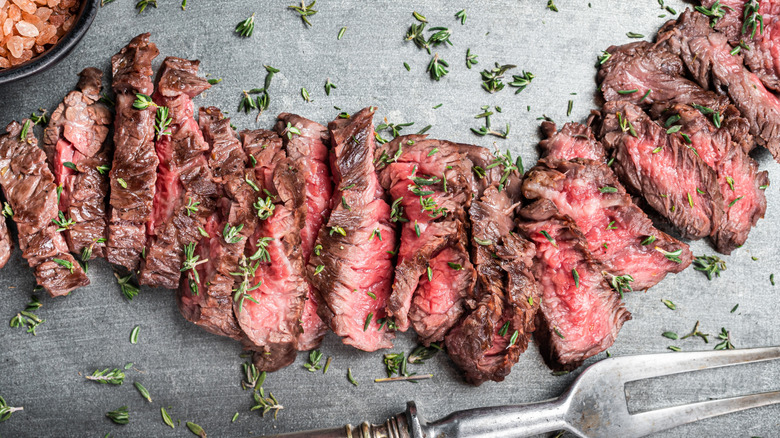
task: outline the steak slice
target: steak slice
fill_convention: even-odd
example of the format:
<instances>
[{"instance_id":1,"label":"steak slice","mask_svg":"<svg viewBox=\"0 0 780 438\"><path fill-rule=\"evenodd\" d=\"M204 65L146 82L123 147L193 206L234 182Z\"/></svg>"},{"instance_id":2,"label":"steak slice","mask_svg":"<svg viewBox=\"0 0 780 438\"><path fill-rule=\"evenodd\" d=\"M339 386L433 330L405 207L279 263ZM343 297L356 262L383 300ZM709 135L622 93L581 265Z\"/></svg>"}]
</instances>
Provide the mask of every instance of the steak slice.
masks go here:
<instances>
[{"instance_id":1,"label":"steak slice","mask_svg":"<svg viewBox=\"0 0 780 438\"><path fill-rule=\"evenodd\" d=\"M293 114L283 113L279 115L275 130L281 134L287 129L287 124L297 129L301 134L292 133L283 137L285 148L288 156L294 163L299 163L304 177L307 210L304 225L300 232L303 261L309 263L319 231L327 221L330 213L329 205L333 190L329 162L329 150L330 138L327 128L315 122ZM317 314L318 302L317 294L307 276L306 280L309 288L302 317L302 331L298 339L298 350L305 351L318 348L327 331L327 326Z\"/></svg>"},{"instance_id":2,"label":"steak slice","mask_svg":"<svg viewBox=\"0 0 780 438\"><path fill-rule=\"evenodd\" d=\"M250 168L221 177L219 196L215 210L207 220L204 228L208 237L201 238L196 247L194 253L202 261L209 260L196 266L197 278L192 270L186 271L186 281L182 281L178 290L179 309L185 318L212 333L240 340L244 337L233 311L233 299L235 279L234 273L238 272L239 262L244 253L247 241L253 232L257 220L252 206L256 196L252 184L257 185L254 174L254 169ZM226 156L243 157L242 163L249 162L235 131L230 127L230 119L224 117L217 108L200 109L200 123L204 131L215 134L206 137L211 151L215 143L219 143L221 150L231 150ZM239 234L242 238L232 244L225 241L223 233L227 224L233 225L246 224ZM277 147L281 147L280 141Z\"/></svg>"},{"instance_id":3,"label":"steak slice","mask_svg":"<svg viewBox=\"0 0 780 438\"><path fill-rule=\"evenodd\" d=\"M395 325L387 317L385 308L391 291L393 272L393 254L396 239L395 230L390 218L390 207L383 197L383 191L378 181L373 162L375 146L373 122L374 107L364 109L347 119L339 119L329 124L332 144L331 165L335 189L331 202L332 212L325 227L320 230L316 244L321 246L320 254L314 253L308 264L309 278L321 297L318 313L336 334L342 337L344 343L365 351L392 347L393 334L390 327ZM382 240L370 237L381 232Z\"/></svg>"},{"instance_id":4,"label":"steak slice","mask_svg":"<svg viewBox=\"0 0 780 438\"><path fill-rule=\"evenodd\" d=\"M4 214L0 214L0 269L2 269L7 263L10 258L11 254L13 250L13 243L9 234L6 222L6 218Z\"/></svg>"},{"instance_id":5,"label":"steak slice","mask_svg":"<svg viewBox=\"0 0 780 438\"><path fill-rule=\"evenodd\" d=\"M13 213L13 218L17 225L19 242L22 254L33 270L38 284L48 291L51 296L63 296L75 289L89 284L89 280L79 264L68 251L67 243L53 222L58 216L56 188L53 175L47 166L45 153L38 146L30 120L25 120L22 125L14 121L6 127L6 134L0 136L0 186Z\"/></svg>"},{"instance_id":6,"label":"steak slice","mask_svg":"<svg viewBox=\"0 0 780 438\"><path fill-rule=\"evenodd\" d=\"M656 229L645 213L634 204L611 170L603 163L579 158L569 161L545 158L526 174L523 187L525 197L532 200L545 199L553 203L559 212L574 221L585 237L588 249L594 259L604 265L606 278L611 281L616 277L631 276L630 288L647 289L658 283L669 273L678 273L688 267L692 260L692 254L687 245ZM676 260L666 258L665 253L678 253Z\"/></svg>"},{"instance_id":7,"label":"steak slice","mask_svg":"<svg viewBox=\"0 0 780 438\"><path fill-rule=\"evenodd\" d=\"M576 158L583 158L601 162L606 162L606 156L604 148L595 138L592 131L589 126L577 123L566 123L559 133L557 129L555 122L543 121L541 125L541 130L545 137L539 144L542 158L569 160Z\"/></svg>"},{"instance_id":8,"label":"steak slice","mask_svg":"<svg viewBox=\"0 0 780 438\"><path fill-rule=\"evenodd\" d=\"M644 41L640 41L619 46L611 46L606 51L611 55L600 68L597 77L605 101L625 100L637 105L648 106L658 102L690 104L694 103L721 111L729 104L729 98L707 90L698 84L685 77L686 69L680 57L668 50L665 46Z\"/></svg>"},{"instance_id":9,"label":"steak slice","mask_svg":"<svg viewBox=\"0 0 780 438\"><path fill-rule=\"evenodd\" d=\"M447 351L450 357L463 372L467 381L478 386L486 380L503 381L528 345L531 334L535 329L536 314L539 308L541 291L533 276L532 267L535 248L531 242L512 232L514 225L514 208L505 191L499 192L494 186L487 189L480 199L473 202L469 211L474 241L472 251L477 276L476 307L446 335ZM476 241L490 242L487 246Z\"/></svg>"},{"instance_id":10,"label":"steak slice","mask_svg":"<svg viewBox=\"0 0 780 438\"><path fill-rule=\"evenodd\" d=\"M713 30L710 26L708 18L701 14L687 10L675 21L667 22L658 33L658 41L663 44L672 52L679 55L697 82L703 87L711 87L718 93L728 95L750 125L750 132L755 138L757 143L764 145L772 154L776 160L780 161L780 99L766 89L759 78L744 67L740 55L730 55L731 48L728 43L726 36Z\"/></svg>"},{"instance_id":11,"label":"steak slice","mask_svg":"<svg viewBox=\"0 0 780 438\"><path fill-rule=\"evenodd\" d=\"M399 330L406 331L411 323L423 344L441 341L446 333L457 321L463 313L465 298L471 296L475 280L475 273L466 250L468 240L465 221L466 209L470 204L471 190L475 184L470 161L458 145L449 142L401 136L377 149L376 157L392 157L379 161L385 165L380 171L380 183L394 201L393 205L397 213L391 220L401 222L401 239L393 289L388 305L388 314L393 317Z\"/></svg>"},{"instance_id":12,"label":"steak slice","mask_svg":"<svg viewBox=\"0 0 780 438\"><path fill-rule=\"evenodd\" d=\"M139 267L141 254L146 245L146 225L153 213L153 201L155 192L156 172L159 162L154 145L155 108L151 106L145 109L137 109L133 106L137 93L151 95L153 90L151 61L159 54L157 47L148 41L150 36L147 32L136 37L118 53L112 57L113 87L116 94L114 139L115 147L112 168L110 172L110 214L106 257L109 262L123 266L130 270L135 270Z\"/></svg>"},{"instance_id":13,"label":"steak slice","mask_svg":"<svg viewBox=\"0 0 780 438\"><path fill-rule=\"evenodd\" d=\"M604 117L600 133L604 146L614 154L615 162L612 168L629 191L642 196L659 214L667 219L685 238L698 239L708 236L719 227L724 213L724 202L718 186L716 173L688 146L680 133L667 134L665 128L655 123L637 106L625 101L606 102L603 108Z\"/></svg>"},{"instance_id":14,"label":"steak slice","mask_svg":"<svg viewBox=\"0 0 780 438\"><path fill-rule=\"evenodd\" d=\"M744 58L744 63L759 77L766 87L776 92L780 91L780 55L777 51L777 44L780 39L780 5L777 0L763 0L755 3L759 6L758 12L762 17L762 22L756 22L755 34L753 36L753 28L749 25L743 28L744 24L743 18L747 2L743 0L724 0L719 3L725 14L714 25L715 29L725 34L733 46L742 44L747 47L739 52ZM702 0L701 5L710 9L716 2L712 0Z\"/></svg>"},{"instance_id":15,"label":"steak slice","mask_svg":"<svg viewBox=\"0 0 780 438\"><path fill-rule=\"evenodd\" d=\"M717 250L722 253L727 254L744 244L752 227L764 216L766 209L766 201L764 190L769 184L767 171L759 172L757 163L745 152L741 143L752 142L751 136L738 127L732 130L728 124L716 129L709 116L705 116L701 111L689 106L677 104L664 111L664 117L680 117L679 123L682 127L680 131L687 134L699 156L705 163L716 171L719 188L724 202L725 215L718 227L714 229L711 236Z\"/></svg>"},{"instance_id":16,"label":"steak slice","mask_svg":"<svg viewBox=\"0 0 780 438\"><path fill-rule=\"evenodd\" d=\"M278 153L268 165L256 168L256 179L261 190L256 193L259 202L265 202L264 207L272 210L257 210L263 215L247 244L238 272L243 274L237 278L234 311L240 326L245 334L244 346L254 350L253 361L260 371L274 371L291 364L295 360L302 327L301 320L309 288L305 278L301 233L307 215L306 192L300 189L306 185L301 163L296 163L285 157L284 152L277 148ZM245 145L251 133L242 133ZM281 140L274 135L277 144L281 146Z\"/></svg>"},{"instance_id":17,"label":"steak slice","mask_svg":"<svg viewBox=\"0 0 780 438\"><path fill-rule=\"evenodd\" d=\"M157 106L168 108L171 123L168 131L172 134L161 136L154 146L159 160L153 206L153 212L147 226L148 246L139 277L140 284L177 290L182 275L181 270L184 260L184 246L200 241L201 235L198 229L203 227L214 210L217 196L217 188L208 165L205 153L209 148L194 117L194 107L191 99L210 86L206 80L197 76L199 61L191 61L179 58L168 57L164 60L157 79L157 91L153 97Z\"/></svg>"},{"instance_id":18,"label":"steak slice","mask_svg":"<svg viewBox=\"0 0 780 438\"><path fill-rule=\"evenodd\" d=\"M552 369L572 369L578 367L586 359L606 349L613 344L623 323L632 317L623 306L618 294L613 291L602 276L603 266L593 259L587 247L587 242L574 222L556 213L548 200L539 200L521 210L520 231L536 245L535 266L535 276L542 289L538 326L535 332L543 356Z\"/></svg>"},{"instance_id":19,"label":"steak slice","mask_svg":"<svg viewBox=\"0 0 780 438\"><path fill-rule=\"evenodd\" d=\"M105 200L109 189L108 172L111 164L106 140L112 118L108 108L97 102L102 88L102 72L95 68L87 68L81 72L76 91L70 92L51 115L50 121L44 133L44 150L47 154L49 165L55 176L55 184L61 188L58 206L62 215L59 219L70 252L80 255L82 262L97 257L105 257L105 245L107 238L107 220Z\"/></svg>"}]
</instances>

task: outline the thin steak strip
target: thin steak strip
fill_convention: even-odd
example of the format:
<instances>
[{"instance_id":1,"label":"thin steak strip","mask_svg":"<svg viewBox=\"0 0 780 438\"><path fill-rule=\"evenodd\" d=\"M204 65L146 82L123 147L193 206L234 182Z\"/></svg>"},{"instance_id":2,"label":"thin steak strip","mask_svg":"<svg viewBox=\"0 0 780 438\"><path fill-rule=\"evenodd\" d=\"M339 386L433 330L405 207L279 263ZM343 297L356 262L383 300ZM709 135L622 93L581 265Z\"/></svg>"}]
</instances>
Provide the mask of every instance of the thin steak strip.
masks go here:
<instances>
[{"instance_id":1,"label":"thin steak strip","mask_svg":"<svg viewBox=\"0 0 780 438\"><path fill-rule=\"evenodd\" d=\"M383 197L384 193L378 181L373 163L375 146L373 123L374 107L364 109L347 119L339 119L329 124L332 144L331 165L336 190L331 200L332 213L326 225L320 231L316 244L322 248L319 255L315 252L308 263L309 276L315 288L323 296L317 311L344 343L365 351L391 347L394 335L390 330L393 322L388 320L385 309L391 290L393 271L392 255L396 240L395 229L390 220L390 207ZM382 240L370 237L381 232Z\"/></svg>"},{"instance_id":2,"label":"thin steak strip","mask_svg":"<svg viewBox=\"0 0 780 438\"><path fill-rule=\"evenodd\" d=\"M535 334L542 354L550 367L558 369L572 369L578 367L586 359L606 349L613 344L623 323L631 318L630 314L623 306L618 294L613 291L602 276L604 266L592 259L584 236L572 221L556 213L556 207L546 200L540 200L522 209L519 230L536 245L535 276L542 289L540 320Z\"/></svg>"},{"instance_id":3,"label":"thin steak strip","mask_svg":"<svg viewBox=\"0 0 780 438\"><path fill-rule=\"evenodd\" d=\"M168 57L164 61L158 76L156 94L152 97L158 106L168 108L171 121L169 129L170 135L164 135L154 144L159 162L153 206L153 213L147 226L148 246L139 277L140 284L171 289L178 289L184 257L185 245L196 244L202 236L200 231L215 208L217 191L206 157L208 146L194 117L193 98L210 87L208 81L197 76L199 61L191 61L179 58Z\"/></svg>"},{"instance_id":4,"label":"thin steak strip","mask_svg":"<svg viewBox=\"0 0 780 438\"><path fill-rule=\"evenodd\" d=\"M473 202L469 211L473 234L472 255L477 272L476 307L447 334L446 341L448 355L464 373L466 380L478 386L486 380L503 381L528 345L531 334L535 329L536 316L541 298L541 290L533 276L532 269L535 247L531 242L512 232L514 227L514 207L504 190L500 192L494 187L489 187L479 200ZM487 246L478 242L490 242Z\"/></svg>"},{"instance_id":5,"label":"thin steak strip","mask_svg":"<svg viewBox=\"0 0 780 438\"><path fill-rule=\"evenodd\" d=\"M566 123L559 133L554 122L546 121L541 122L541 129L545 138L539 143L542 158L548 158L564 160L570 160L576 158L582 158L600 162L606 162L606 156L604 148L595 138L592 131L589 126L577 123Z\"/></svg>"},{"instance_id":6,"label":"thin steak strip","mask_svg":"<svg viewBox=\"0 0 780 438\"><path fill-rule=\"evenodd\" d=\"M6 222L6 218L4 214L0 214L0 269L2 269L7 263L10 258L13 247L13 243L9 234Z\"/></svg>"},{"instance_id":7,"label":"thin steak strip","mask_svg":"<svg viewBox=\"0 0 780 438\"><path fill-rule=\"evenodd\" d=\"M105 244L107 237L106 197L109 189L108 174L111 163L106 140L112 118L108 108L98 102L102 86L102 72L95 68L87 68L81 72L76 91L71 91L53 113L44 134L44 149L47 154L50 166L55 176L55 182L61 189L59 200L59 209L62 214L59 220L70 251L79 255L84 262L95 257L105 257Z\"/></svg>"},{"instance_id":8,"label":"thin steak strip","mask_svg":"<svg viewBox=\"0 0 780 438\"><path fill-rule=\"evenodd\" d=\"M33 123L29 120L24 120L24 126L14 121L7 126L5 135L0 136L0 183L5 197L13 212L13 218L17 225L19 241L22 255L33 269L38 284L48 291L51 296L63 296L75 289L89 284L89 280L79 264L68 251L65 240L53 222L58 216L56 187L53 174L47 166L45 153L37 146L37 140L33 134Z\"/></svg>"},{"instance_id":9,"label":"thin steak strip","mask_svg":"<svg viewBox=\"0 0 780 438\"><path fill-rule=\"evenodd\" d=\"M233 274L237 272L248 238L253 232L256 221L252 206L256 196L255 191L249 182L256 185L253 168L244 169L248 160L237 135L230 125L230 119L225 117L217 108L200 108L199 115L200 127L209 146L210 167L215 174L219 173L220 195L214 212L208 217L204 229L208 236L200 239L193 254L201 261L209 260L196 266L197 278L194 271L188 270L178 290L179 309L185 318L212 333L240 340L244 337L233 312L233 290L236 278ZM226 224L247 224L240 233L241 239L233 243L226 242L223 235ZM240 162L241 166L236 172L222 174L229 169L235 169ZM217 158L225 160L220 162Z\"/></svg>"},{"instance_id":10,"label":"thin steak strip","mask_svg":"<svg viewBox=\"0 0 780 438\"><path fill-rule=\"evenodd\" d=\"M658 41L681 58L696 81L703 87L710 87L720 94L727 94L750 125L750 132L759 144L764 145L772 154L776 160L780 161L780 99L766 89L759 78L744 67L740 55L731 55L731 49L725 35L715 31L710 27L708 18L701 14L687 10L675 21L667 22L658 33Z\"/></svg>"},{"instance_id":11,"label":"thin steak strip","mask_svg":"<svg viewBox=\"0 0 780 438\"><path fill-rule=\"evenodd\" d=\"M715 171L706 164L687 143L679 132L667 135L666 129L653 121L638 107L626 101L606 102L603 108L604 117L600 132L604 146L612 151L615 162L612 168L629 191L643 197L651 207L678 229L684 238L699 239L708 236L719 227L723 216L724 206Z\"/></svg>"},{"instance_id":12,"label":"thin steak strip","mask_svg":"<svg viewBox=\"0 0 780 438\"><path fill-rule=\"evenodd\" d=\"M254 230L247 242L244 255L239 262L238 276L236 276L234 312L245 337L243 342L246 348L254 350L253 361L261 371L274 371L293 363L298 349L298 339L301 333L301 317L309 288L305 280L305 275L301 241L301 230L304 226L307 211L306 194L301 188L305 185L301 164L288 159L281 147L283 141L272 131L257 130L241 132L245 151L256 161L254 177L256 184L254 210L255 214L254 225L244 223L231 225L249 227Z\"/></svg>"},{"instance_id":13,"label":"thin steak strip","mask_svg":"<svg viewBox=\"0 0 780 438\"><path fill-rule=\"evenodd\" d=\"M151 61L159 54L156 46L149 42L149 33L136 37L118 53L112 57L113 87L116 94L114 143L115 147L112 168L110 172L110 216L106 257L109 262L134 270L139 267L141 254L146 245L146 225L153 213L153 201L155 192L156 172L159 162L154 145L155 109L151 106L145 109L137 109L133 106L137 93L151 95L153 90Z\"/></svg>"},{"instance_id":14,"label":"thin steak strip","mask_svg":"<svg viewBox=\"0 0 780 438\"><path fill-rule=\"evenodd\" d=\"M293 114L281 113L274 130L278 133L285 133L283 137L284 145L289 159L300 164L304 179L307 211L304 225L300 232L301 243L304 263L308 263L313 251L319 231L327 221L330 214L329 205L333 190L333 186L329 164L329 150L330 138L327 128L315 122ZM306 280L309 288L302 318L302 331L298 340L298 350L305 351L318 348L327 331L327 326L317 314L318 305L317 294L307 276ZM301 134L286 132L288 124L292 128L297 129Z\"/></svg>"},{"instance_id":15,"label":"thin steak strip","mask_svg":"<svg viewBox=\"0 0 780 438\"><path fill-rule=\"evenodd\" d=\"M441 341L446 333L460 318L464 310L464 300L472 295L476 275L467 253L468 237L466 231L466 209L470 204L473 181L471 162L455 143L402 136L378 148L376 154L382 167L380 174L380 183L394 201L394 213L392 220L401 222L401 239L393 289L388 306L388 314L394 318L399 330L405 331L411 323L423 344Z\"/></svg>"}]
</instances>

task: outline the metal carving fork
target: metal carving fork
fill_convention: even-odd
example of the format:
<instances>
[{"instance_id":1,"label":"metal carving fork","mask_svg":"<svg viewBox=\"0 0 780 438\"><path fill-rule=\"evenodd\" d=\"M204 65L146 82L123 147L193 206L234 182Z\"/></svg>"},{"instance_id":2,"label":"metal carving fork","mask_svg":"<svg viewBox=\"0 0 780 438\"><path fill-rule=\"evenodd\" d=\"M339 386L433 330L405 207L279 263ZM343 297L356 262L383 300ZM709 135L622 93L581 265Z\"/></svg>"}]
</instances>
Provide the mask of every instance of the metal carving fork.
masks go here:
<instances>
[{"instance_id":1,"label":"metal carving fork","mask_svg":"<svg viewBox=\"0 0 780 438\"><path fill-rule=\"evenodd\" d=\"M272 436L282 438L502 438L526 437L559 430L566 430L580 437L639 437L703 419L757 407L780 403L780 391L769 392L688 404L633 414L629 414L624 386L627 382L712 368L780 359L780 347L761 348L704 352L671 353L608 358L588 367L561 397L541 403L481 408L456 412L440 420L428 423L418 415L414 402L409 402L406 411L391 418L381 425L365 423L358 426L348 425L338 428Z\"/></svg>"}]
</instances>

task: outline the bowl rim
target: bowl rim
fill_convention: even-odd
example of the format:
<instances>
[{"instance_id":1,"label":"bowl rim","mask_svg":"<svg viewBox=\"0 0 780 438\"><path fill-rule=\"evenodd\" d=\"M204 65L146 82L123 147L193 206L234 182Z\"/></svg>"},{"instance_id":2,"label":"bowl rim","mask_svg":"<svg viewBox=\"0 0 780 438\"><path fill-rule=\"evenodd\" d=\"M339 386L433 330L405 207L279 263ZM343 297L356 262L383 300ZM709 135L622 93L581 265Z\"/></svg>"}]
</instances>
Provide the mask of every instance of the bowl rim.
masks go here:
<instances>
[{"instance_id":1,"label":"bowl rim","mask_svg":"<svg viewBox=\"0 0 780 438\"><path fill-rule=\"evenodd\" d=\"M72 29L56 44L41 54L22 64L6 69L0 69L0 85L6 84L32 75L43 71L55 65L69 54L77 45L89 29L97 13L101 0L81 0L82 3L78 18Z\"/></svg>"}]
</instances>

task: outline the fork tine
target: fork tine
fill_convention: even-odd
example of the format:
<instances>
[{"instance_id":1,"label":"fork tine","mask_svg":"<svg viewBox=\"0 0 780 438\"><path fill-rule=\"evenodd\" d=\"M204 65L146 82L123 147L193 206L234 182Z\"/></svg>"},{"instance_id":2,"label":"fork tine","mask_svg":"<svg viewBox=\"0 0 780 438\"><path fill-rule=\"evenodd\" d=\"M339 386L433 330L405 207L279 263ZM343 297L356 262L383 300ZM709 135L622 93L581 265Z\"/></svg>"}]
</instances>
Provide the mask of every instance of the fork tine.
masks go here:
<instances>
[{"instance_id":1,"label":"fork tine","mask_svg":"<svg viewBox=\"0 0 780 438\"><path fill-rule=\"evenodd\" d=\"M608 359L600 363L613 360L611 367L614 374L625 382L687 372L769 360L780 359L780 346L748 349L723 350L698 352L671 353L631 356Z\"/></svg>"},{"instance_id":2,"label":"fork tine","mask_svg":"<svg viewBox=\"0 0 780 438\"><path fill-rule=\"evenodd\" d=\"M771 405L780 403L780 391L776 391L701 402L654 410L628 416L630 422L626 426L630 436L643 436L700 420L753 408Z\"/></svg>"}]
</instances>

